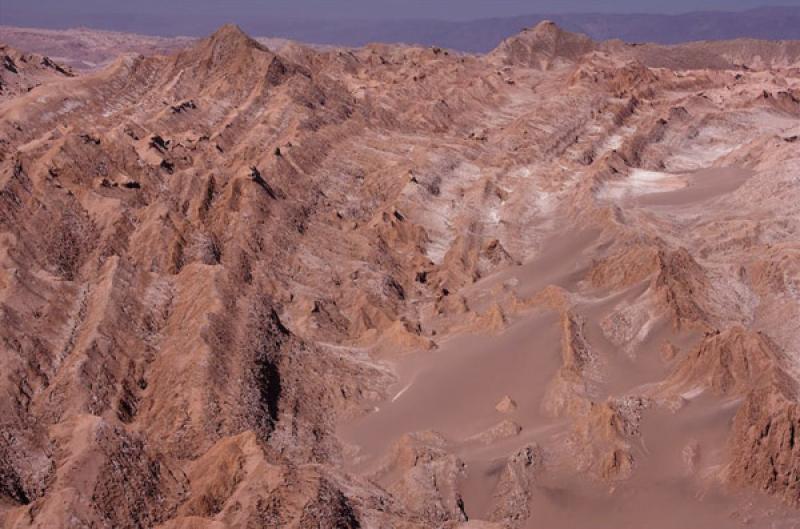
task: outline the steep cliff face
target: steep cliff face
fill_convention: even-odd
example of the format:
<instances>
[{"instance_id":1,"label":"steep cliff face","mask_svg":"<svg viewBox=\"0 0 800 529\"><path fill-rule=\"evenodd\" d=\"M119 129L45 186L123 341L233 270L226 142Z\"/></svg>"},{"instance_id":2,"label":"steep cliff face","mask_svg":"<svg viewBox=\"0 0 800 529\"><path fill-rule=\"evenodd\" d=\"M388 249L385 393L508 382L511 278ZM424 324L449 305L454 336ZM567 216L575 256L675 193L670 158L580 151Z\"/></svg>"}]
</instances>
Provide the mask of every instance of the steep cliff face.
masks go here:
<instances>
[{"instance_id":1,"label":"steep cliff face","mask_svg":"<svg viewBox=\"0 0 800 529\"><path fill-rule=\"evenodd\" d=\"M787 502L796 506L800 504L800 450L797 437L800 430L800 408L797 382L781 372L765 374L762 383L751 390L735 417L729 444L731 459L728 470L729 479L738 484L753 486L780 497Z\"/></svg>"}]
</instances>

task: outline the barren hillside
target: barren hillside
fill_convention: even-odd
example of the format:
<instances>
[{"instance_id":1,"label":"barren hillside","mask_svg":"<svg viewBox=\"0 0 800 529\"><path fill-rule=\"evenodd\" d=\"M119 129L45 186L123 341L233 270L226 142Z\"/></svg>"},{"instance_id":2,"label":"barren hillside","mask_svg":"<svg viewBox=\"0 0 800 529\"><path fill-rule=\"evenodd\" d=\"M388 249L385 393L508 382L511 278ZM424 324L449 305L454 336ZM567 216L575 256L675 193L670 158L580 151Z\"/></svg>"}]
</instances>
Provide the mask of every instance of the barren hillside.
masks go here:
<instances>
[{"instance_id":1,"label":"barren hillside","mask_svg":"<svg viewBox=\"0 0 800 529\"><path fill-rule=\"evenodd\" d=\"M0 102L0 449L0 519L4 529L71 527L159 529L309 528L490 529L800 527L800 46L797 42L729 41L666 47L594 41L545 21L478 57L442 49L379 45L356 49L315 49L288 42L276 52L230 25L167 55L123 55L104 68L76 77L53 61L41 85L2 95Z\"/></svg>"}]
</instances>

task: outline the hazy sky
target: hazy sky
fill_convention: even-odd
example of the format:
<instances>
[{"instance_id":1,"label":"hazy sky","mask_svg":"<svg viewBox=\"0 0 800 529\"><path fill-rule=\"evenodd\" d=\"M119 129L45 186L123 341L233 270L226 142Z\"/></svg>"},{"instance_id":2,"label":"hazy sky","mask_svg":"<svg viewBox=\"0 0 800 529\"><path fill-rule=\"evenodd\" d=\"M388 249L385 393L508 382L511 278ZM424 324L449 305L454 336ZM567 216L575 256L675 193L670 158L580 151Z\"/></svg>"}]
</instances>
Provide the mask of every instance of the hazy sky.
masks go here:
<instances>
[{"instance_id":1,"label":"hazy sky","mask_svg":"<svg viewBox=\"0 0 800 529\"><path fill-rule=\"evenodd\" d=\"M172 17L184 14L188 17L213 16L231 20L244 19L250 14L261 17L326 19L335 18L430 18L456 20L524 14L578 12L623 12L672 13L711 9L738 10L768 4L768 0L360 0L0 0L0 24L34 23L38 19L51 23L61 17L71 23L84 17L89 21L108 16L129 15L148 18L158 16ZM800 5L800 0L774 0L771 4Z\"/></svg>"}]
</instances>

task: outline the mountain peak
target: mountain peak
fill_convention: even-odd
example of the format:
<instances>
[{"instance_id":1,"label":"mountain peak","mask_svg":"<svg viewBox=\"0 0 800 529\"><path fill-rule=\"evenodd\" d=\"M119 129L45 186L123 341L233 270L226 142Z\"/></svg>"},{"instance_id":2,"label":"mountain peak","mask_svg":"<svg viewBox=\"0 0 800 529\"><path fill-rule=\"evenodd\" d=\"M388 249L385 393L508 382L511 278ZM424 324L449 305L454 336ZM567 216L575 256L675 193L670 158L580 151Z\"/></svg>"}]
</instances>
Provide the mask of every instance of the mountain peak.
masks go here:
<instances>
[{"instance_id":1,"label":"mountain peak","mask_svg":"<svg viewBox=\"0 0 800 529\"><path fill-rule=\"evenodd\" d=\"M541 21L531 28L529 30L536 33L545 33L560 32L564 30L553 21L548 19Z\"/></svg>"},{"instance_id":2,"label":"mountain peak","mask_svg":"<svg viewBox=\"0 0 800 529\"><path fill-rule=\"evenodd\" d=\"M560 26L555 22L551 20L543 20L534 26L526 29L516 35L516 38L535 39L543 39L549 41L556 39L567 41L578 41L592 40L587 36L582 34L569 31Z\"/></svg>"},{"instance_id":3,"label":"mountain peak","mask_svg":"<svg viewBox=\"0 0 800 529\"><path fill-rule=\"evenodd\" d=\"M219 27L211 36L212 39L228 38L232 37L237 38L249 38L247 34L236 24L232 23L228 23Z\"/></svg>"},{"instance_id":4,"label":"mountain peak","mask_svg":"<svg viewBox=\"0 0 800 529\"><path fill-rule=\"evenodd\" d=\"M273 62L281 63L269 49L250 37L236 25L227 24L193 46L182 51L175 58L175 66L180 70L190 69L193 73L186 82L191 84L195 81L202 79L207 88L214 87L222 93L230 93L239 89L248 90L269 72ZM273 68L280 70L283 66L273 66ZM215 80L221 84L215 84L210 81Z\"/></svg>"},{"instance_id":5,"label":"mountain peak","mask_svg":"<svg viewBox=\"0 0 800 529\"><path fill-rule=\"evenodd\" d=\"M210 71L222 70L232 73L238 71L243 72L253 68L253 61L260 62L264 60L269 61L272 57L270 50L249 36L238 26L234 24L226 24L191 48L186 50L181 56L181 60L191 63L201 64Z\"/></svg>"},{"instance_id":6,"label":"mountain peak","mask_svg":"<svg viewBox=\"0 0 800 529\"><path fill-rule=\"evenodd\" d=\"M222 26L206 39L210 44L219 44L227 46L242 46L266 49L260 44L246 33L236 24L229 23Z\"/></svg>"},{"instance_id":7,"label":"mountain peak","mask_svg":"<svg viewBox=\"0 0 800 529\"><path fill-rule=\"evenodd\" d=\"M585 35L566 31L551 20L543 20L533 27L526 29L502 42L491 54L507 64L516 64L540 67L547 70L555 60L574 61L597 48L596 43L589 37Z\"/></svg>"}]
</instances>

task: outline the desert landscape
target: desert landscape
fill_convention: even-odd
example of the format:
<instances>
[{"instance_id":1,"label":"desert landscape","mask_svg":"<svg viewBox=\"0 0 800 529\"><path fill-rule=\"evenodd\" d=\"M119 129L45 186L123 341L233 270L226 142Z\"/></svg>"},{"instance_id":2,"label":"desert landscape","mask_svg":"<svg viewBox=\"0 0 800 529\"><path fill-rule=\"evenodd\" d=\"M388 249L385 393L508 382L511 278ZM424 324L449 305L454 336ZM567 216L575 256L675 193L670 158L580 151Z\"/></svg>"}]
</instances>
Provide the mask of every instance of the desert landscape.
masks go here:
<instances>
[{"instance_id":1,"label":"desert landscape","mask_svg":"<svg viewBox=\"0 0 800 529\"><path fill-rule=\"evenodd\" d=\"M252 38L235 25L224 25L207 38L170 38L95 31L4 28L0 31L0 490L0 527L21 528L296 529L545 529L800 528L800 41L724 40L668 45L598 41L543 20L484 54L410 45L312 46L281 39Z\"/></svg>"}]
</instances>

